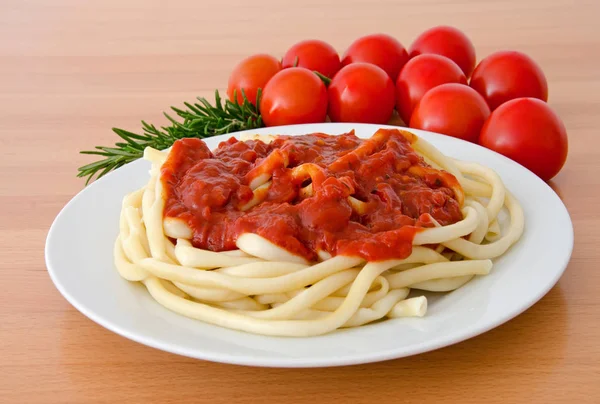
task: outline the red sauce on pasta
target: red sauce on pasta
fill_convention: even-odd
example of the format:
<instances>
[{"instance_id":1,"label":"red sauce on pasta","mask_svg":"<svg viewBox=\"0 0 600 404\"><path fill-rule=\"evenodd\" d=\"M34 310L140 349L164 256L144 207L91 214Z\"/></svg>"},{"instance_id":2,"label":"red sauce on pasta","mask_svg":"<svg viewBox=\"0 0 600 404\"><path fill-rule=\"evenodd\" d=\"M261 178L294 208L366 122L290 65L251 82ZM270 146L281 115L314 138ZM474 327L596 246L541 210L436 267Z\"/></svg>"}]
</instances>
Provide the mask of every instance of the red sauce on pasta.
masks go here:
<instances>
[{"instance_id":1,"label":"red sauce on pasta","mask_svg":"<svg viewBox=\"0 0 600 404\"><path fill-rule=\"evenodd\" d=\"M407 257L412 250L412 239L418 230L434 226L431 217L444 226L462 220L458 193L463 193L455 177L446 172L431 168L411 147L411 133L388 129L378 131L371 139L359 139L353 132L336 136L318 133L300 136L280 136L268 145L257 139L243 142L232 138L222 143L212 153L202 140L193 138L177 140L161 172L166 198L164 216L183 219L193 231L192 244L199 248L218 251L235 249L238 236L246 232L256 233L291 252L313 261L317 261L317 251L324 250L333 255L358 255L370 261ZM253 199L255 193L265 199L245 212L241 209ZM254 193L252 188L267 182L271 182Z\"/></svg>"}]
</instances>

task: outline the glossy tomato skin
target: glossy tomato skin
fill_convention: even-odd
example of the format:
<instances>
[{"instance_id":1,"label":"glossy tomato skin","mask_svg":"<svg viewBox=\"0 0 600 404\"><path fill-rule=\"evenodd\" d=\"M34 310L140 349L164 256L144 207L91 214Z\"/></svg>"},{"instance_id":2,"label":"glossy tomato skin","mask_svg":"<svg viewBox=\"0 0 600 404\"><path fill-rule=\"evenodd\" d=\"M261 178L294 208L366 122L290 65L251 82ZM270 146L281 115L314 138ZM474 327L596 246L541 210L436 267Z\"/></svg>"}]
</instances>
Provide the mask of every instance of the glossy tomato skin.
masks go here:
<instances>
[{"instance_id":1,"label":"glossy tomato skin","mask_svg":"<svg viewBox=\"0 0 600 404\"><path fill-rule=\"evenodd\" d=\"M287 51L282 60L282 64L283 68L293 67L297 60L298 62L297 67L302 67L316 71L331 79L341 67L340 57L335 49L329 44L320 40L306 40L295 44Z\"/></svg>"},{"instance_id":2,"label":"glossy tomato skin","mask_svg":"<svg viewBox=\"0 0 600 404\"><path fill-rule=\"evenodd\" d=\"M410 121L411 115L415 107L427 91L439 85L447 83L458 83L466 85L467 81L466 77L458 65L451 60L443 56L432 54L423 54L411 59L403 68L400 73L396 82L396 108L400 116L406 124Z\"/></svg>"},{"instance_id":3,"label":"glossy tomato skin","mask_svg":"<svg viewBox=\"0 0 600 404\"><path fill-rule=\"evenodd\" d=\"M461 31L453 27L447 26L438 26L430 29L419 35L410 48L409 55L412 58L422 54L436 54L447 57L455 62L461 69L467 78L469 77L475 68L476 58L475 48L469 38Z\"/></svg>"},{"instance_id":4,"label":"glossy tomato skin","mask_svg":"<svg viewBox=\"0 0 600 404\"><path fill-rule=\"evenodd\" d=\"M304 68L296 67L282 70L274 76L267 84L264 90L260 105L261 115L266 126L274 126L296 124L325 122L328 104L326 87L321 79L313 72Z\"/></svg>"},{"instance_id":5,"label":"glossy tomato skin","mask_svg":"<svg viewBox=\"0 0 600 404\"><path fill-rule=\"evenodd\" d=\"M278 72L282 69L281 63L274 57L266 54L257 54L244 59L235 67L229 78L227 92L229 98L233 103L234 99L234 90L237 95L237 102L241 104L243 102L243 98L241 90L243 89L249 102L256 104L257 89L263 89L269 80Z\"/></svg>"},{"instance_id":6,"label":"glossy tomato skin","mask_svg":"<svg viewBox=\"0 0 600 404\"><path fill-rule=\"evenodd\" d=\"M535 98L519 98L504 103L493 112L482 129L479 141L481 145L506 156L526 167L547 182L560 171L566 160L568 152L568 140L566 130L561 120L545 102Z\"/></svg>"},{"instance_id":7,"label":"glossy tomato skin","mask_svg":"<svg viewBox=\"0 0 600 404\"><path fill-rule=\"evenodd\" d=\"M407 51L404 47L397 39L385 34L372 34L360 38L354 41L346 51L342 59L342 66L354 63L361 62L374 64L380 67L389 75L393 82L395 82L400 71L409 59Z\"/></svg>"},{"instance_id":8,"label":"glossy tomato skin","mask_svg":"<svg viewBox=\"0 0 600 404\"><path fill-rule=\"evenodd\" d=\"M334 77L328 89L329 103L329 117L334 122L350 122L384 124L388 122L393 113L395 98L394 84L386 72L377 66L369 63L353 63L342 68Z\"/></svg>"},{"instance_id":9,"label":"glossy tomato skin","mask_svg":"<svg viewBox=\"0 0 600 404\"><path fill-rule=\"evenodd\" d=\"M428 91L422 98L413 112L410 122L410 127L439 133L473 142L477 142L482 127L490 114L490 110L482 96L468 86L455 83L448 83L436 87Z\"/></svg>"},{"instance_id":10,"label":"glossy tomato skin","mask_svg":"<svg viewBox=\"0 0 600 404\"><path fill-rule=\"evenodd\" d=\"M541 69L533 59L523 53L514 51L501 51L492 54L485 58L477 65L470 82L470 86L480 93L486 100L493 111L503 103L516 98L528 97L537 98L544 101L548 100L548 89L546 77Z\"/></svg>"}]
</instances>

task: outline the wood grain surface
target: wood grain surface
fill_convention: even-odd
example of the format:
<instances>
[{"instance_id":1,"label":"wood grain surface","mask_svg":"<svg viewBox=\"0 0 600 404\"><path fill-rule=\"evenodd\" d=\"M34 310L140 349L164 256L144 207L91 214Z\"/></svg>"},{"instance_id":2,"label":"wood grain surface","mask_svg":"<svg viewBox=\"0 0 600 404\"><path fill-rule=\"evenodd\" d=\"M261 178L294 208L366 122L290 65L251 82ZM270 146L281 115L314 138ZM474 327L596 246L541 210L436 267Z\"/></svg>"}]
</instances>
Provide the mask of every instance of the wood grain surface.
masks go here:
<instances>
[{"instance_id":1,"label":"wood grain surface","mask_svg":"<svg viewBox=\"0 0 600 404\"><path fill-rule=\"evenodd\" d=\"M0 239L0 403L29 403L205 402L218 403L268 402L281 403L321 402L368 403L423 402L497 403L600 402L600 237L599 192L600 182L600 3L596 0L467 0L379 1L357 0L308 0L291 2L271 0L210 1L107 0L101 1L55 0L49 1L3 0L0 5ZM452 24L464 30L473 40L480 58L498 49L516 49L530 54L543 68L549 81L550 103L564 121L569 133L570 151L567 165L552 183L571 213L575 229L575 248L570 265L556 287L534 307L512 321L472 340L427 354L375 364L339 368L286 370L251 368L198 361L158 351L127 340L100 327L71 307L53 286L44 264L44 243L49 226L61 207L83 187L83 181L75 177L77 167L91 160L77 151L116 141L110 130L113 126L138 130L140 119L163 123L162 110L197 96L211 96L215 88L224 88L233 65L242 57L259 51L280 55L297 40L314 37L331 42L341 53L355 37L372 32L388 32L408 46L423 29L440 24Z\"/></svg>"}]
</instances>

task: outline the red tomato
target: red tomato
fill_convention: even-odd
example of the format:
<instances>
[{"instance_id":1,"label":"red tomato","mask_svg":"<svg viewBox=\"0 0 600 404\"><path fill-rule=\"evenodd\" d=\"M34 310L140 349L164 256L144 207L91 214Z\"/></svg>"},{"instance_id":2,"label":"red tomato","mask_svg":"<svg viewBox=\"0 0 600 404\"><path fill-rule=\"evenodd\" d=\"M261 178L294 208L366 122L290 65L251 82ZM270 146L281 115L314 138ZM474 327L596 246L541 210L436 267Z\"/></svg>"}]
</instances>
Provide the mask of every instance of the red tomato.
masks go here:
<instances>
[{"instance_id":1,"label":"red tomato","mask_svg":"<svg viewBox=\"0 0 600 404\"><path fill-rule=\"evenodd\" d=\"M408 123L414 108L427 91L439 85L447 83L454 83L467 84L467 80L464 74L457 64L445 57L433 54L423 54L412 59L404 66L399 75L396 84L396 108L399 114L406 124Z\"/></svg>"},{"instance_id":2,"label":"red tomato","mask_svg":"<svg viewBox=\"0 0 600 404\"><path fill-rule=\"evenodd\" d=\"M342 68L334 77L328 89L329 101L329 117L334 122L356 122L363 123L384 124L388 122L393 113L395 101L394 85L387 73L376 65L365 63L353 63Z\"/></svg>"},{"instance_id":3,"label":"red tomato","mask_svg":"<svg viewBox=\"0 0 600 404\"><path fill-rule=\"evenodd\" d=\"M490 110L482 96L468 86L455 83L448 83L436 87L428 91L417 105L410 120L410 127L439 133L467 140L472 142L476 142L483 124L490 114Z\"/></svg>"},{"instance_id":4,"label":"red tomato","mask_svg":"<svg viewBox=\"0 0 600 404\"><path fill-rule=\"evenodd\" d=\"M470 86L479 92L486 100L491 109L495 109L503 103L512 99L524 97L531 97L546 101L548 97L548 88L546 79L540 67L529 57L522 53L514 51L502 51L491 54L480 62L476 68L471 79Z\"/></svg>"},{"instance_id":5,"label":"red tomato","mask_svg":"<svg viewBox=\"0 0 600 404\"><path fill-rule=\"evenodd\" d=\"M454 61L461 69L464 73L466 77L470 76L475 66L476 60L475 48L467 36L461 31L453 27L445 26L439 26L430 29L422 33L414 42L410 47L409 54L411 58L421 54L426 54L430 53L445 56Z\"/></svg>"},{"instance_id":6,"label":"red tomato","mask_svg":"<svg viewBox=\"0 0 600 404\"><path fill-rule=\"evenodd\" d=\"M406 50L398 40L386 34L374 34L359 38L351 44L345 53L342 59L342 67L352 63L361 62L375 64L384 70L394 82L397 78L398 74L409 58Z\"/></svg>"},{"instance_id":7,"label":"red tomato","mask_svg":"<svg viewBox=\"0 0 600 404\"><path fill-rule=\"evenodd\" d=\"M340 59L338 54L334 48L326 42L318 40L305 40L293 45L286 53L283 58L282 63L283 68L293 67L297 60L297 66L307 68L307 69L316 71L331 79L341 67Z\"/></svg>"},{"instance_id":8,"label":"red tomato","mask_svg":"<svg viewBox=\"0 0 600 404\"><path fill-rule=\"evenodd\" d=\"M281 70L269 81L264 89L260 105L261 115L266 126L273 126L295 124L324 122L327 114L327 90L322 80L310 70L303 68L298 67Z\"/></svg>"},{"instance_id":9,"label":"red tomato","mask_svg":"<svg viewBox=\"0 0 600 404\"><path fill-rule=\"evenodd\" d=\"M504 103L493 112L483 127L479 141L481 145L504 155L524 166L546 181L555 176L561 169L566 161L568 150L568 142L566 130L563 123L549 106L544 102L535 98L519 98Z\"/></svg>"},{"instance_id":10,"label":"red tomato","mask_svg":"<svg viewBox=\"0 0 600 404\"><path fill-rule=\"evenodd\" d=\"M234 69L229 78L227 93L230 100L234 102L234 90L237 95L237 102L241 104L243 100L241 89L243 89L249 102L256 104L257 91L259 88L263 89L267 83L275 74L281 70L281 64L277 59L270 55L264 54L258 54L249 57L241 61Z\"/></svg>"}]
</instances>

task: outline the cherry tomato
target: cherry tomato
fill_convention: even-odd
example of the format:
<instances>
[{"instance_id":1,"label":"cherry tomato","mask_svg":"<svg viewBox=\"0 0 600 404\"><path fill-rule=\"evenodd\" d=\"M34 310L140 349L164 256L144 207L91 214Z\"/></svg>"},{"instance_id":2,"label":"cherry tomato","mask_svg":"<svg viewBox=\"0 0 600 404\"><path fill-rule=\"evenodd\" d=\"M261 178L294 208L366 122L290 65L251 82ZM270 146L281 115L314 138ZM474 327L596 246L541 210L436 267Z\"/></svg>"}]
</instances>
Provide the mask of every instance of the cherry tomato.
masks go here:
<instances>
[{"instance_id":1,"label":"cherry tomato","mask_svg":"<svg viewBox=\"0 0 600 404\"><path fill-rule=\"evenodd\" d=\"M436 132L474 142L478 139L482 126L490 114L490 109L481 95L468 86L455 83L448 83L436 87L428 91L422 98L413 112L410 122L410 127Z\"/></svg>"},{"instance_id":2,"label":"cherry tomato","mask_svg":"<svg viewBox=\"0 0 600 404\"><path fill-rule=\"evenodd\" d=\"M408 60L408 54L406 50L398 40L386 34L372 34L360 38L352 43L345 53L342 59L342 67L352 63L361 62L374 64L386 71L394 83L400 71Z\"/></svg>"},{"instance_id":3,"label":"cherry tomato","mask_svg":"<svg viewBox=\"0 0 600 404\"><path fill-rule=\"evenodd\" d=\"M234 99L234 90L237 95L237 103L243 103L242 88L249 102L256 104L257 91L259 88L263 89L267 83L275 74L281 70L281 64L277 59L270 55L264 54L258 54L249 57L241 61L234 69L229 78L227 92L229 98L233 103Z\"/></svg>"},{"instance_id":4,"label":"cherry tomato","mask_svg":"<svg viewBox=\"0 0 600 404\"><path fill-rule=\"evenodd\" d=\"M540 67L528 56L522 53L514 51L500 51L492 54L482 60L476 68L471 79L470 86L479 92L486 100L491 109L495 109L503 103L512 99L524 97L531 97L546 101L548 97L548 88L546 79Z\"/></svg>"},{"instance_id":5,"label":"cherry tomato","mask_svg":"<svg viewBox=\"0 0 600 404\"><path fill-rule=\"evenodd\" d=\"M341 64L339 56L335 49L329 44L323 41L317 40L305 40L293 45L286 53L283 58L282 63L283 68L293 67L297 60L297 66L307 68L307 69L316 71L331 79L337 72L341 68Z\"/></svg>"},{"instance_id":6,"label":"cherry tomato","mask_svg":"<svg viewBox=\"0 0 600 404\"><path fill-rule=\"evenodd\" d=\"M475 48L467 36L461 31L453 27L445 26L438 26L430 29L422 33L414 42L410 47L409 54L411 58L421 54L426 54L430 53L444 56L454 61L461 69L464 73L466 77L470 76L475 66L476 60Z\"/></svg>"},{"instance_id":7,"label":"cherry tomato","mask_svg":"<svg viewBox=\"0 0 600 404\"><path fill-rule=\"evenodd\" d=\"M493 112L483 127L479 141L481 145L504 155L524 166L546 181L555 176L562 168L566 160L568 152L568 142L566 130L563 123L549 106L544 102L535 98L519 98L504 103Z\"/></svg>"},{"instance_id":8,"label":"cherry tomato","mask_svg":"<svg viewBox=\"0 0 600 404\"><path fill-rule=\"evenodd\" d=\"M327 90L322 80L313 72L304 68L296 67L282 70L269 81L264 89L260 105L261 115L266 126L272 126L324 122L327 114Z\"/></svg>"},{"instance_id":9,"label":"cherry tomato","mask_svg":"<svg viewBox=\"0 0 600 404\"><path fill-rule=\"evenodd\" d=\"M328 89L329 103L329 118L335 122L352 122L382 124L387 123L392 115L395 103L394 84L386 72L376 65L365 63L353 63L342 68L334 77Z\"/></svg>"},{"instance_id":10,"label":"cherry tomato","mask_svg":"<svg viewBox=\"0 0 600 404\"><path fill-rule=\"evenodd\" d=\"M457 64L445 57L433 54L423 54L412 59L404 66L399 75L396 84L396 108L399 114L406 124L408 123L414 108L427 91L439 85L447 83L454 83L467 84L467 80L464 74Z\"/></svg>"}]
</instances>

